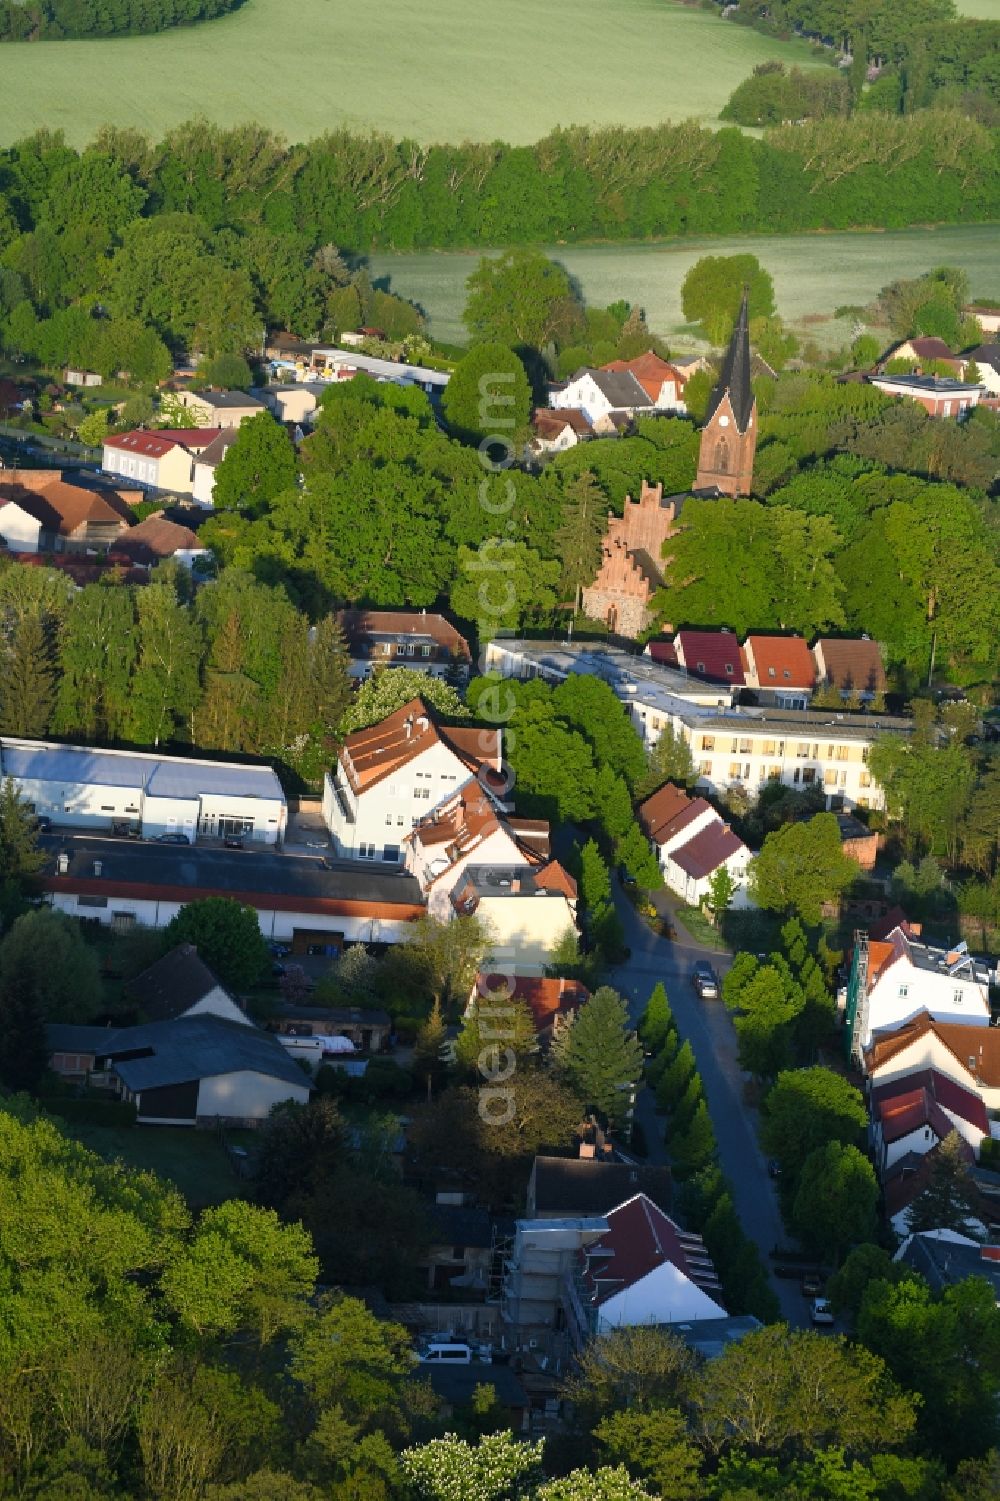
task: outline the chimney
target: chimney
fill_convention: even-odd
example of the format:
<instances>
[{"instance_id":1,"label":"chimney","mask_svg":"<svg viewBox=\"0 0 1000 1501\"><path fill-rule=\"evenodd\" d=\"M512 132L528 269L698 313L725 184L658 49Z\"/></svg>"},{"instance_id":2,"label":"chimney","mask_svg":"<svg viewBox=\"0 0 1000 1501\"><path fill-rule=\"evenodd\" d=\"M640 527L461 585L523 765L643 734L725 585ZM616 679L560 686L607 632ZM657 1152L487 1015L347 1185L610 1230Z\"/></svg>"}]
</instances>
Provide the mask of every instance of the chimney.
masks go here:
<instances>
[{"instance_id":1,"label":"chimney","mask_svg":"<svg viewBox=\"0 0 1000 1501\"><path fill-rule=\"evenodd\" d=\"M404 738L408 740L411 738L413 727L413 716L408 716L405 720L403 725L404 733Z\"/></svg>"}]
</instances>

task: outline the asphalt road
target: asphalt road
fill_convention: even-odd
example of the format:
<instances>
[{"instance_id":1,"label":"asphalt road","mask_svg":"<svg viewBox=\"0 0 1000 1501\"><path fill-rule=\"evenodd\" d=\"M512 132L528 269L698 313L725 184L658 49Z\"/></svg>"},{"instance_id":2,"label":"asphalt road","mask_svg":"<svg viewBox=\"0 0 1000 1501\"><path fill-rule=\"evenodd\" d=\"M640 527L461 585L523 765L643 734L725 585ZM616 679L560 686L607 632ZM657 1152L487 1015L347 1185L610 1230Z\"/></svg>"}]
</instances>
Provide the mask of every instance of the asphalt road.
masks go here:
<instances>
[{"instance_id":1,"label":"asphalt road","mask_svg":"<svg viewBox=\"0 0 1000 1501\"><path fill-rule=\"evenodd\" d=\"M659 937L639 918L615 879L615 899L632 957L609 975L609 981L629 1002L633 1017L638 1021L656 981L663 981L681 1036L690 1042L700 1072L717 1139L721 1164L732 1188L735 1207L745 1231L754 1240L769 1271L773 1264L768 1255L774 1245L787 1243L774 1187L757 1141L757 1112L744 1101L744 1087L748 1077L738 1066L736 1037L732 1022L721 1000L703 1001L696 995L691 978L695 962L708 956L721 979L733 960L729 952L714 952L686 937L674 942ZM653 1092L643 1088L636 1102L636 1114L643 1127L651 1161L665 1161L664 1118L656 1114ZM809 1324L807 1304L796 1280L771 1277L784 1316L795 1327Z\"/></svg>"}]
</instances>

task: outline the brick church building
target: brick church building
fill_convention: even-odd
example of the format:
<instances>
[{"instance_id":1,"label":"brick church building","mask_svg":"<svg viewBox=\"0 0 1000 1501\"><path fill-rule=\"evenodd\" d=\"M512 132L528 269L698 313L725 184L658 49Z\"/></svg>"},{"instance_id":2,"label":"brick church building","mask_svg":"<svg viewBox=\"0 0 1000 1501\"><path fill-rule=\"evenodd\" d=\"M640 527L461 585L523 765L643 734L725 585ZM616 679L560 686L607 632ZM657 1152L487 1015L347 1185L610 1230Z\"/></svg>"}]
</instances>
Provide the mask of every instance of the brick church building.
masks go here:
<instances>
[{"instance_id":1,"label":"brick church building","mask_svg":"<svg viewBox=\"0 0 1000 1501\"><path fill-rule=\"evenodd\" d=\"M594 582L582 591L582 610L589 618L603 620L611 633L636 638L651 622L651 599L662 583L663 545L673 533L685 496L662 497L662 485L650 486L643 482L638 503L627 496L622 518L609 513L600 567ZM756 438L756 405L751 385L747 298L744 294L740 314L710 399L701 436L698 467L693 495L699 498L746 496L750 493Z\"/></svg>"}]
</instances>

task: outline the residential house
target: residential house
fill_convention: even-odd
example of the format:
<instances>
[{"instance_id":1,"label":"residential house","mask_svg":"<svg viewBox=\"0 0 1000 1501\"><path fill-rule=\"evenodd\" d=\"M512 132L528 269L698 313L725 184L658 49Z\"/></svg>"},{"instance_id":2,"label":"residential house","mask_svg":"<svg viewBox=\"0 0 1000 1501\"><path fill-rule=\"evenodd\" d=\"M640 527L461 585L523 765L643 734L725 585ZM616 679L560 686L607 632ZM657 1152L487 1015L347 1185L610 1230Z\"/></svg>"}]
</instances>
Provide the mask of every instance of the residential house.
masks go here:
<instances>
[{"instance_id":1,"label":"residential house","mask_svg":"<svg viewBox=\"0 0 1000 1501\"><path fill-rule=\"evenodd\" d=\"M214 496L216 472L226 453L238 437L238 429L231 427L221 430L208 446L195 456L191 491L193 500L202 507L209 509L214 506Z\"/></svg>"},{"instance_id":2,"label":"residential house","mask_svg":"<svg viewBox=\"0 0 1000 1501\"><path fill-rule=\"evenodd\" d=\"M683 414L687 413L682 394L688 377L679 367L665 360L651 350L628 361L614 360L601 367L604 372L632 374L649 396L657 410Z\"/></svg>"},{"instance_id":3,"label":"residential house","mask_svg":"<svg viewBox=\"0 0 1000 1501\"><path fill-rule=\"evenodd\" d=\"M622 421L627 422L638 413L649 414L656 410L656 403L635 374L629 369L605 369L582 367L563 386L550 389L549 404L551 408L582 411L595 435L612 435L620 429Z\"/></svg>"},{"instance_id":4,"label":"residential house","mask_svg":"<svg viewBox=\"0 0 1000 1501\"><path fill-rule=\"evenodd\" d=\"M989 342L971 349L965 356L965 360L974 362L979 372L979 383L990 397L1000 396L1000 342Z\"/></svg>"},{"instance_id":5,"label":"residential house","mask_svg":"<svg viewBox=\"0 0 1000 1501\"><path fill-rule=\"evenodd\" d=\"M983 393L982 387L956 378L914 374L910 375L876 375L869 378L871 384L885 395L914 401L932 416L960 418L976 407Z\"/></svg>"},{"instance_id":6,"label":"residential house","mask_svg":"<svg viewBox=\"0 0 1000 1501\"><path fill-rule=\"evenodd\" d=\"M249 1024L248 1015L200 957L195 944L183 943L174 947L124 986L125 998L135 1005L143 1021L157 1022L204 1014L216 1016L228 1021Z\"/></svg>"},{"instance_id":7,"label":"residential house","mask_svg":"<svg viewBox=\"0 0 1000 1501\"><path fill-rule=\"evenodd\" d=\"M728 630L708 631L681 629L674 637L673 646L678 666L690 674L710 682L722 683L732 688L744 686L746 679L745 660L737 636Z\"/></svg>"},{"instance_id":8,"label":"residential house","mask_svg":"<svg viewBox=\"0 0 1000 1501\"><path fill-rule=\"evenodd\" d=\"M745 682L756 694L760 702L773 704L780 708L805 709L809 705L816 674L815 661L805 641L799 636L781 636L752 633L747 636L742 652L745 663Z\"/></svg>"},{"instance_id":9,"label":"residential house","mask_svg":"<svg viewBox=\"0 0 1000 1501\"><path fill-rule=\"evenodd\" d=\"M420 698L415 698L378 724L349 734L342 744L335 769L324 777L323 816L340 857L400 864L404 857L404 838L422 819L477 778L482 786L502 786L501 730L475 724L443 726Z\"/></svg>"},{"instance_id":10,"label":"residential house","mask_svg":"<svg viewBox=\"0 0 1000 1501\"><path fill-rule=\"evenodd\" d=\"M962 308L963 316L974 318L979 324L984 333L993 334L1000 332L1000 307L988 304L971 304Z\"/></svg>"},{"instance_id":11,"label":"residential house","mask_svg":"<svg viewBox=\"0 0 1000 1501\"><path fill-rule=\"evenodd\" d=\"M277 1040L242 1017L238 1022L205 1012L170 1020L120 1028L50 1024L46 1029L51 1068L63 1078L101 1085L114 1091L124 1102L136 1105L138 1123L201 1126L220 1124L257 1125L267 1119L273 1106L287 1101L306 1104L312 1089L307 1079Z\"/></svg>"},{"instance_id":12,"label":"residential house","mask_svg":"<svg viewBox=\"0 0 1000 1501\"><path fill-rule=\"evenodd\" d=\"M494 1280L494 1248L497 1241L513 1233L514 1221L494 1217L489 1211L471 1204L451 1202L461 1193L438 1193L436 1204L428 1207L430 1239L426 1260L421 1260L421 1267L426 1268L427 1290L432 1294L458 1294L465 1301L484 1301Z\"/></svg>"},{"instance_id":13,"label":"residential house","mask_svg":"<svg viewBox=\"0 0 1000 1501\"><path fill-rule=\"evenodd\" d=\"M137 565L151 567L170 557L189 568L198 560L208 558L208 550L199 543L197 534L188 527L167 519L162 512L157 512L136 525L116 543L117 551Z\"/></svg>"},{"instance_id":14,"label":"residential house","mask_svg":"<svg viewBox=\"0 0 1000 1501\"><path fill-rule=\"evenodd\" d=\"M981 1242L952 1230L938 1229L909 1235L894 1257L895 1262L916 1272L927 1282L934 1293L940 1294L972 1277L984 1278L990 1283L997 1301L1000 1305L1000 1246Z\"/></svg>"},{"instance_id":15,"label":"residential house","mask_svg":"<svg viewBox=\"0 0 1000 1501\"><path fill-rule=\"evenodd\" d=\"M505 974L481 972L477 976L466 1009L466 1016L474 1003L486 1007L501 1007L512 1002L522 1002L530 1011L539 1041L544 1047L574 1018L579 1008L589 996L589 991L580 982L566 978L509 973ZM513 956L512 970L519 966L518 956Z\"/></svg>"},{"instance_id":16,"label":"residential house","mask_svg":"<svg viewBox=\"0 0 1000 1501\"><path fill-rule=\"evenodd\" d=\"M672 1201L672 1182L670 1170L665 1166L606 1161L584 1156L570 1157L535 1155L526 1192L526 1219L583 1218L605 1215L637 1193L644 1194L664 1215L670 1212Z\"/></svg>"},{"instance_id":17,"label":"residential house","mask_svg":"<svg viewBox=\"0 0 1000 1501\"><path fill-rule=\"evenodd\" d=\"M874 869L877 860L879 845L879 838L877 833L852 815L844 813L837 813L837 822L840 835L842 852L859 866L861 870L868 872Z\"/></svg>"},{"instance_id":18,"label":"residential house","mask_svg":"<svg viewBox=\"0 0 1000 1501\"><path fill-rule=\"evenodd\" d=\"M953 352L945 341L935 336L916 336L904 340L890 348L879 364L879 372L884 373L886 366L893 361L907 361L912 365L914 372L919 374L930 363L945 365L954 377L959 378L963 375L964 359Z\"/></svg>"},{"instance_id":19,"label":"residential house","mask_svg":"<svg viewBox=\"0 0 1000 1501\"><path fill-rule=\"evenodd\" d=\"M977 1156L982 1139L991 1135L987 1111L978 1092L968 1089L934 1068L926 1068L872 1087L869 1102L870 1115L869 1138L876 1170L881 1180L904 1159L914 1155L923 1157L955 1130Z\"/></svg>"},{"instance_id":20,"label":"residential house","mask_svg":"<svg viewBox=\"0 0 1000 1501\"><path fill-rule=\"evenodd\" d=\"M540 458L565 451L594 436L590 421L581 409L568 407L563 409L539 408L534 411L532 420L533 436L528 445L529 454L533 457Z\"/></svg>"},{"instance_id":21,"label":"residential house","mask_svg":"<svg viewBox=\"0 0 1000 1501\"><path fill-rule=\"evenodd\" d=\"M360 943L377 947L405 940L411 923L427 911L418 884L404 873L355 865L337 869L313 856L255 846L253 853L203 845L195 857L187 845L79 836L64 842L58 833L42 836L48 858L39 877L40 890L51 906L75 918L92 920L123 934L138 927L165 928L183 905L203 898L225 896L255 910L264 939L327 958L337 957L347 945Z\"/></svg>"},{"instance_id":22,"label":"residential house","mask_svg":"<svg viewBox=\"0 0 1000 1501\"><path fill-rule=\"evenodd\" d=\"M56 472L44 471L47 482L30 483L30 477L19 472L12 478L0 477L0 538L11 552L30 554L53 552L79 553L114 547L130 529L132 517L128 504L112 491L100 492L64 482Z\"/></svg>"},{"instance_id":23,"label":"residential house","mask_svg":"<svg viewBox=\"0 0 1000 1501\"><path fill-rule=\"evenodd\" d=\"M752 375L749 339L748 297L745 292L737 322L724 358L719 379L711 394L702 427L695 493L735 496L750 495L757 434L757 411L752 386Z\"/></svg>"},{"instance_id":24,"label":"residential house","mask_svg":"<svg viewBox=\"0 0 1000 1501\"><path fill-rule=\"evenodd\" d=\"M402 666L421 669L433 677L445 677L450 674L463 681L467 678L472 661L469 643L442 615L425 611L350 609L340 612L339 620L344 632L351 658L350 672L353 679L362 680L370 676L375 668Z\"/></svg>"},{"instance_id":25,"label":"residential house","mask_svg":"<svg viewBox=\"0 0 1000 1501\"><path fill-rule=\"evenodd\" d=\"M943 1142L934 1137L925 1152L911 1151L902 1156L886 1172L881 1181L884 1218L897 1236L904 1238L911 1233L911 1208L931 1182L936 1164L943 1149ZM985 1207L981 1216L974 1208L968 1219L962 1222L962 1232L979 1239L985 1236L988 1211ZM978 1171L972 1147L959 1135L958 1152L972 1180Z\"/></svg>"},{"instance_id":26,"label":"residential house","mask_svg":"<svg viewBox=\"0 0 1000 1501\"><path fill-rule=\"evenodd\" d=\"M228 428L237 428L246 420L266 410L265 404L255 396L241 391L232 391L209 388L200 390L184 389L175 394L177 402L189 411L197 424L207 427Z\"/></svg>"},{"instance_id":27,"label":"residential house","mask_svg":"<svg viewBox=\"0 0 1000 1501\"><path fill-rule=\"evenodd\" d=\"M862 1064L871 1089L913 1077L930 1068L947 1077L967 1091L978 1095L988 1112L1000 1112L1000 1028L978 1026L970 1027L964 1023L936 1020L925 1011L895 1030L877 1034L863 1051Z\"/></svg>"},{"instance_id":28,"label":"residential house","mask_svg":"<svg viewBox=\"0 0 1000 1501\"><path fill-rule=\"evenodd\" d=\"M637 812L640 824L658 858L667 887L689 905L698 906L708 897L715 872L725 867L731 877L735 889L731 904L737 908L751 904L746 886L752 854L704 797L691 798L679 787L668 782L638 807Z\"/></svg>"},{"instance_id":29,"label":"residential house","mask_svg":"<svg viewBox=\"0 0 1000 1501\"><path fill-rule=\"evenodd\" d=\"M428 901L428 911L443 922L453 916L453 898L465 885L465 871L471 866L494 865L509 870L537 871L549 863L549 830L547 822L518 820L504 814L478 780L473 778L423 818L403 840L405 868L416 877Z\"/></svg>"},{"instance_id":30,"label":"residential house","mask_svg":"<svg viewBox=\"0 0 1000 1501\"><path fill-rule=\"evenodd\" d=\"M886 680L880 647L876 641L865 636L860 638L819 638L812 648L816 669L816 688L837 690L844 701L854 698L863 703L870 703L885 692Z\"/></svg>"},{"instance_id":31,"label":"residential house","mask_svg":"<svg viewBox=\"0 0 1000 1501\"><path fill-rule=\"evenodd\" d=\"M97 372L80 368L67 367L64 372L63 381L65 385L80 388L90 388L101 387L104 378Z\"/></svg>"},{"instance_id":32,"label":"residential house","mask_svg":"<svg viewBox=\"0 0 1000 1501\"><path fill-rule=\"evenodd\" d=\"M883 938L874 938L864 931L857 932L847 995L846 1021L851 1050L860 1063L873 1039L896 1031L925 1011L935 1021L977 1029L990 1028L989 975L973 958L964 943L952 949L932 947L920 941L913 927L901 923ZM975 1052L974 1041L966 1050Z\"/></svg>"},{"instance_id":33,"label":"residential house","mask_svg":"<svg viewBox=\"0 0 1000 1501\"><path fill-rule=\"evenodd\" d=\"M138 429L126 434L104 439L102 466L105 473L121 476L147 490L164 491L187 495L192 492L196 459L220 435L221 427L203 429L150 430Z\"/></svg>"},{"instance_id":34,"label":"residential house","mask_svg":"<svg viewBox=\"0 0 1000 1501\"><path fill-rule=\"evenodd\" d=\"M577 920L577 886L570 874L554 859L537 869L469 863L452 893L450 903L458 916L478 915L492 936L491 959L504 971L516 971L522 975L544 974L560 941L569 932L575 932Z\"/></svg>"},{"instance_id":35,"label":"residential house","mask_svg":"<svg viewBox=\"0 0 1000 1501\"><path fill-rule=\"evenodd\" d=\"M610 511L602 544L601 564L594 582L582 590L582 610L590 618L604 621L610 631L625 636L638 636L651 623L651 599L662 583L663 545L673 533L677 514L677 497L664 499L661 484L650 486L643 480L639 502L626 495L623 514L620 518Z\"/></svg>"}]
</instances>

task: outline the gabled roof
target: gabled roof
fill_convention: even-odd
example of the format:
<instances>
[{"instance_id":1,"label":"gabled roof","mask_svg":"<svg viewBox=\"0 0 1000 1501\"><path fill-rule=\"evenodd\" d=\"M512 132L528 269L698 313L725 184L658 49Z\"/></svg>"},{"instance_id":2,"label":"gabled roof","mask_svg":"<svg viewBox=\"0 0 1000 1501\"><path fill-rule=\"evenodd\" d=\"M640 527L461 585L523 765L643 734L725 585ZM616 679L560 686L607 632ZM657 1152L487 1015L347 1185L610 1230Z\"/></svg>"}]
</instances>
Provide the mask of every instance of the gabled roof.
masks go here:
<instances>
[{"instance_id":1,"label":"gabled roof","mask_svg":"<svg viewBox=\"0 0 1000 1501\"><path fill-rule=\"evenodd\" d=\"M46 1027L49 1051L93 1051L96 1056L112 1058L115 1071L129 1090L135 1093L237 1072L256 1072L291 1085L308 1088L308 1082L299 1066L275 1037L254 1027L207 1014L120 1028L62 1028L57 1024Z\"/></svg>"},{"instance_id":2,"label":"gabled roof","mask_svg":"<svg viewBox=\"0 0 1000 1501\"><path fill-rule=\"evenodd\" d=\"M142 972L124 988L150 1021L161 1021L178 1017L217 988L224 988L211 970L199 956L195 944L185 943L178 945Z\"/></svg>"},{"instance_id":3,"label":"gabled roof","mask_svg":"<svg viewBox=\"0 0 1000 1501\"><path fill-rule=\"evenodd\" d=\"M686 376L671 364L664 360L650 349L643 354L629 361L613 360L600 368L607 372L629 372L637 379L654 403L659 396L663 384L672 381L680 390L686 383Z\"/></svg>"},{"instance_id":4,"label":"gabled roof","mask_svg":"<svg viewBox=\"0 0 1000 1501\"><path fill-rule=\"evenodd\" d=\"M693 879L700 880L712 874L728 860L746 849L745 845L726 824L719 820L698 831L690 841L671 852L670 859Z\"/></svg>"},{"instance_id":5,"label":"gabled roof","mask_svg":"<svg viewBox=\"0 0 1000 1501\"><path fill-rule=\"evenodd\" d=\"M896 1255L895 1260L919 1273L936 1294L972 1276L986 1277L1000 1301L1000 1249L995 1245L982 1245L956 1232L941 1230L911 1234Z\"/></svg>"},{"instance_id":6,"label":"gabled roof","mask_svg":"<svg viewBox=\"0 0 1000 1501\"><path fill-rule=\"evenodd\" d=\"M598 1306L638 1283L668 1261L685 1277L718 1302L721 1314L725 1312L717 1275L700 1237L686 1233L641 1191L607 1214L608 1231L589 1246L583 1256L582 1280L589 1306Z\"/></svg>"},{"instance_id":7,"label":"gabled roof","mask_svg":"<svg viewBox=\"0 0 1000 1501\"><path fill-rule=\"evenodd\" d=\"M682 788L668 782L640 804L637 810L639 821L647 837L662 845L666 843L684 828L710 809L710 804L702 797L690 798Z\"/></svg>"},{"instance_id":8,"label":"gabled roof","mask_svg":"<svg viewBox=\"0 0 1000 1501\"><path fill-rule=\"evenodd\" d=\"M623 1202L628 1195L642 1193L660 1210L667 1214L671 1205L671 1172L666 1166L639 1165L602 1161L595 1158L563 1157L540 1155L534 1158L534 1212L536 1218L605 1215Z\"/></svg>"},{"instance_id":9,"label":"gabled roof","mask_svg":"<svg viewBox=\"0 0 1000 1501\"><path fill-rule=\"evenodd\" d=\"M589 997L589 990L578 981L561 978L526 976L512 976L482 972L477 975L475 990L478 999L500 1005L509 1000L523 1001L530 1009L537 1032L542 1033L551 1027L556 1017L573 1012Z\"/></svg>"},{"instance_id":10,"label":"gabled roof","mask_svg":"<svg viewBox=\"0 0 1000 1501\"><path fill-rule=\"evenodd\" d=\"M880 648L876 641L862 638L820 638L814 645L814 654L821 652L827 678L832 684L843 692L871 693L884 691L886 683Z\"/></svg>"},{"instance_id":11,"label":"gabled roof","mask_svg":"<svg viewBox=\"0 0 1000 1501\"><path fill-rule=\"evenodd\" d=\"M558 860L550 859L546 864L532 873L536 889L562 894L570 900L575 900L577 893L577 883Z\"/></svg>"},{"instance_id":12,"label":"gabled roof","mask_svg":"<svg viewBox=\"0 0 1000 1501\"><path fill-rule=\"evenodd\" d=\"M440 614L422 611L356 609L345 609L337 615L351 648L375 638L427 639L452 652L466 661L471 660L471 652L467 641L454 626Z\"/></svg>"},{"instance_id":13,"label":"gabled roof","mask_svg":"<svg viewBox=\"0 0 1000 1501\"><path fill-rule=\"evenodd\" d=\"M815 680L815 662L805 641L802 637L752 634L746 637L745 651L752 656L760 688L793 687L811 689Z\"/></svg>"},{"instance_id":14,"label":"gabled roof","mask_svg":"<svg viewBox=\"0 0 1000 1501\"><path fill-rule=\"evenodd\" d=\"M152 562L173 556L178 551L204 551L195 532L159 515L149 517L135 526L116 543L117 550L138 562Z\"/></svg>"},{"instance_id":15,"label":"gabled roof","mask_svg":"<svg viewBox=\"0 0 1000 1501\"><path fill-rule=\"evenodd\" d=\"M980 1096L933 1068L926 1068L874 1088L871 1095L872 1111L883 1123L883 1133L887 1141L896 1140L921 1124L930 1124L942 1138L952 1130L952 1122L944 1112L949 1111L988 1135L989 1129L988 1114ZM916 1124L906 1124L917 1115Z\"/></svg>"},{"instance_id":16,"label":"gabled roof","mask_svg":"<svg viewBox=\"0 0 1000 1501\"><path fill-rule=\"evenodd\" d=\"M105 438L104 447L138 454L158 460L177 446L192 452L200 452L207 448L221 433L221 428L150 430L138 429L123 435Z\"/></svg>"},{"instance_id":17,"label":"gabled roof","mask_svg":"<svg viewBox=\"0 0 1000 1501\"><path fill-rule=\"evenodd\" d=\"M575 373L570 384L574 383L584 376L589 376L613 409L626 410L637 407L650 407L654 405L653 400L635 375L628 369L614 370L585 367Z\"/></svg>"},{"instance_id":18,"label":"gabled roof","mask_svg":"<svg viewBox=\"0 0 1000 1501\"><path fill-rule=\"evenodd\" d=\"M1000 373L1000 342L989 342L976 347L967 352L964 358L973 361L979 365L988 364Z\"/></svg>"},{"instance_id":19,"label":"gabled roof","mask_svg":"<svg viewBox=\"0 0 1000 1501\"><path fill-rule=\"evenodd\" d=\"M886 1065L916 1042L931 1034L951 1053L960 1067L978 1083L989 1088L1000 1088L1000 1029L986 1026L970 1026L936 1021L928 1012L923 1011L895 1031L876 1036L865 1052L867 1070L870 1075Z\"/></svg>"},{"instance_id":20,"label":"gabled roof","mask_svg":"<svg viewBox=\"0 0 1000 1501\"><path fill-rule=\"evenodd\" d=\"M557 438L565 427L569 427L578 437L585 438L593 435L591 424L581 408L537 408L533 415L533 425L536 435L543 440L551 440Z\"/></svg>"},{"instance_id":21,"label":"gabled roof","mask_svg":"<svg viewBox=\"0 0 1000 1501\"><path fill-rule=\"evenodd\" d=\"M675 645L672 640L652 640L647 645L646 652L653 661L659 664L674 667L678 665Z\"/></svg>"},{"instance_id":22,"label":"gabled roof","mask_svg":"<svg viewBox=\"0 0 1000 1501\"><path fill-rule=\"evenodd\" d=\"M229 448L234 444L239 436L239 428L223 428L199 454L197 461L198 465L214 468L221 462Z\"/></svg>"},{"instance_id":23,"label":"gabled roof","mask_svg":"<svg viewBox=\"0 0 1000 1501\"><path fill-rule=\"evenodd\" d=\"M0 506L12 503L36 520L44 530L68 536L84 525L115 526L124 529L127 525L127 505L116 497L112 500L97 492L67 483L57 479L38 489L26 486L17 481L9 482L0 479Z\"/></svg>"},{"instance_id":24,"label":"gabled roof","mask_svg":"<svg viewBox=\"0 0 1000 1501\"><path fill-rule=\"evenodd\" d=\"M755 403L752 389L748 321L748 294L744 292L740 310L722 366L719 380L712 392L706 412L705 423L712 418L724 399L728 397L738 431L746 433Z\"/></svg>"},{"instance_id":25,"label":"gabled roof","mask_svg":"<svg viewBox=\"0 0 1000 1501\"><path fill-rule=\"evenodd\" d=\"M957 357L944 340L935 336L918 336L902 341L898 348L908 345L915 355L924 360L942 360L955 361Z\"/></svg>"},{"instance_id":26,"label":"gabled roof","mask_svg":"<svg viewBox=\"0 0 1000 1501\"><path fill-rule=\"evenodd\" d=\"M442 726L434 719L423 699L416 697L377 724L352 733L345 738L341 749L340 760L355 792L360 793L377 784L437 744L448 746L473 775L485 767L499 768L501 731L484 725Z\"/></svg>"},{"instance_id":27,"label":"gabled roof","mask_svg":"<svg viewBox=\"0 0 1000 1501\"><path fill-rule=\"evenodd\" d=\"M705 631L682 629L675 634L674 643L679 657L688 673L709 681L739 685L745 684L744 667L739 643L735 633L724 631Z\"/></svg>"},{"instance_id":28,"label":"gabled roof","mask_svg":"<svg viewBox=\"0 0 1000 1501\"><path fill-rule=\"evenodd\" d=\"M221 390L208 388L195 390L191 394L198 399L220 410L227 410L245 408L264 409L263 403L255 397L247 393L240 391Z\"/></svg>"}]
</instances>

